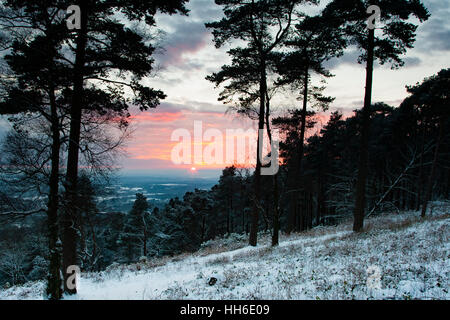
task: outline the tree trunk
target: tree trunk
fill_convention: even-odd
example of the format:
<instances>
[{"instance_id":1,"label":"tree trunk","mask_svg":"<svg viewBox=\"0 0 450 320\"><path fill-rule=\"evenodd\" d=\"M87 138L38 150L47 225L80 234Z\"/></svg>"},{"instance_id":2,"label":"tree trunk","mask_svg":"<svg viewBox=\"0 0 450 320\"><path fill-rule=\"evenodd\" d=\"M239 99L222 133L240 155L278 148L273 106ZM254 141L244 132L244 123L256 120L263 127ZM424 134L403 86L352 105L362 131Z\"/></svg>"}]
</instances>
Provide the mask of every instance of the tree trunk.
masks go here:
<instances>
[{"instance_id":1,"label":"tree trunk","mask_svg":"<svg viewBox=\"0 0 450 320\"><path fill-rule=\"evenodd\" d=\"M309 197L309 203L308 224L308 229L312 229L313 225L313 197L312 192L310 192Z\"/></svg>"},{"instance_id":2,"label":"tree trunk","mask_svg":"<svg viewBox=\"0 0 450 320\"><path fill-rule=\"evenodd\" d=\"M420 208L422 198L423 182L423 160L425 155L424 155L425 135L425 126L422 120L422 131L421 152L421 156L419 168L419 171L417 187L417 200L416 204L417 204L416 210L418 211Z\"/></svg>"},{"instance_id":3,"label":"tree trunk","mask_svg":"<svg viewBox=\"0 0 450 320\"><path fill-rule=\"evenodd\" d=\"M143 256L146 257L147 257L147 234L146 227L144 227L143 238L144 242L143 240Z\"/></svg>"},{"instance_id":4,"label":"tree trunk","mask_svg":"<svg viewBox=\"0 0 450 320\"><path fill-rule=\"evenodd\" d=\"M234 210L233 205L233 197L234 187L232 183L231 193L230 201L230 205L229 222L229 234L233 233L233 214Z\"/></svg>"},{"instance_id":5,"label":"tree trunk","mask_svg":"<svg viewBox=\"0 0 450 320\"><path fill-rule=\"evenodd\" d=\"M308 101L309 87L309 67L306 67L304 76L304 80L305 84L304 85L303 100L303 104L301 124L300 138L298 164L298 180L299 182L302 174L302 165L304 150L304 144L306 128L307 105Z\"/></svg>"},{"instance_id":6,"label":"tree trunk","mask_svg":"<svg viewBox=\"0 0 450 320\"><path fill-rule=\"evenodd\" d=\"M278 173L273 176L273 227L272 242L272 246L277 246L279 243L279 231L280 227L279 218L279 201L278 196L279 198L278 189ZM273 141L272 133L271 132L269 112L270 112L270 100L267 94L266 96L266 128L269 139L270 144L272 145Z\"/></svg>"},{"instance_id":7,"label":"tree trunk","mask_svg":"<svg viewBox=\"0 0 450 320\"><path fill-rule=\"evenodd\" d=\"M304 149L304 140L306 128L306 122L307 108L309 88L308 84L309 80L309 66L306 66L304 76L303 104L301 119L300 138L298 150L297 161L297 172L294 172L292 179L293 183L293 189L298 191L291 191L291 202L292 204L296 203L298 205L299 190L302 172L302 165ZM289 212L287 234L291 233L295 228L296 213L297 211L296 206L291 205Z\"/></svg>"},{"instance_id":8,"label":"tree trunk","mask_svg":"<svg viewBox=\"0 0 450 320\"><path fill-rule=\"evenodd\" d=\"M53 85L51 83L49 92L50 99L51 113L52 150L51 151L51 172L49 182L49 189L48 208L47 212L49 255L50 259L49 264L47 284L47 295L50 300L59 300L62 296L62 286L60 274L61 264L61 249L58 245L59 235L58 214L59 200L59 178L60 146L60 136L58 116L55 95Z\"/></svg>"},{"instance_id":9,"label":"tree trunk","mask_svg":"<svg viewBox=\"0 0 450 320\"><path fill-rule=\"evenodd\" d=\"M76 42L76 53L74 71L74 75L73 98L70 113L70 135L68 153L66 180L66 202L64 222L63 249L63 261L64 289L67 294L76 294L76 288L70 290L67 285L69 274L67 274L67 268L72 265L77 265L77 232L75 228L76 218L78 213L76 205L78 174L79 148L81 124L81 119L83 104L84 71L86 47L87 43L87 8L86 1L80 1L81 15L81 25Z\"/></svg>"},{"instance_id":10,"label":"tree trunk","mask_svg":"<svg viewBox=\"0 0 450 320\"><path fill-rule=\"evenodd\" d=\"M366 72L366 83L364 105L362 114L363 118L362 120L360 150L356 191L356 199L354 211L354 218L353 231L358 232L362 231L363 227L364 219L366 188L366 183L368 172L368 160L370 113L372 93L373 74L374 52L374 45L375 33L374 29L369 29L368 46L368 54Z\"/></svg>"},{"instance_id":11,"label":"tree trunk","mask_svg":"<svg viewBox=\"0 0 450 320\"><path fill-rule=\"evenodd\" d=\"M317 205L316 216L316 225L319 225L321 222L321 213L324 208L323 201L323 184L320 171L319 170L318 185Z\"/></svg>"},{"instance_id":12,"label":"tree trunk","mask_svg":"<svg viewBox=\"0 0 450 320\"><path fill-rule=\"evenodd\" d=\"M245 225L245 213L246 213L244 201L244 188L242 182L240 184L240 204L242 215L242 232L243 234L246 230Z\"/></svg>"},{"instance_id":13,"label":"tree trunk","mask_svg":"<svg viewBox=\"0 0 450 320\"><path fill-rule=\"evenodd\" d=\"M278 174L273 175L274 189L274 210L273 225L272 246L277 246L279 243L279 231L280 229L279 214L278 187Z\"/></svg>"},{"instance_id":14,"label":"tree trunk","mask_svg":"<svg viewBox=\"0 0 450 320\"><path fill-rule=\"evenodd\" d=\"M257 239L258 225L260 205L260 191L261 177L260 140L264 138L260 136L258 131L257 152L257 159L256 163L254 187L255 189L255 197L253 205L253 210L252 214L250 230L249 243L252 247L257 245ZM265 57L261 57L260 84L260 104L258 130L264 130L265 116L265 101L267 89L266 74L266 64Z\"/></svg>"},{"instance_id":15,"label":"tree trunk","mask_svg":"<svg viewBox=\"0 0 450 320\"><path fill-rule=\"evenodd\" d=\"M206 219L204 213L202 217L202 222L201 237L201 242L202 244L205 240L205 221Z\"/></svg>"},{"instance_id":16,"label":"tree trunk","mask_svg":"<svg viewBox=\"0 0 450 320\"><path fill-rule=\"evenodd\" d=\"M431 198L434 180L434 178L436 171L440 147L443 135L444 127L444 120L442 116L441 116L439 120L439 133L436 146L435 151L432 167L425 195L423 204L422 206L421 217L425 217L428 204Z\"/></svg>"},{"instance_id":17,"label":"tree trunk","mask_svg":"<svg viewBox=\"0 0 450 320\"><path fill-rule=\"evenodd\" d=\"M230 235L230 210L227 210L226 226L226 234L229 235Z\"/></svg>"},{"instance_id":18,"label":"tree trunk","mask_svg":"<svg viewBox=\"0 0 450 320\"><path fill-rule=\"evenodd\" d=\"M99 271L99 270L94 268L95 264L96 266L97 249L96 238L94 225L90 216L90 212L87 216L87 220L90 228L92 240L92 253L91 258L92 256L91 262L90 260L91 265L90 269L94 271Z\"/></svg>"},{"instance_id":19,"label":"tree trunk","mask_svg":"<svg viewBox=\"0 0 450 320\"><path fill-rule=\"evenodd\" d=\"M84 226L85 222L83 218L83 214L80 212L78 215L76 225L76 229L78 230L79 240L79 253L77 256L81 261L81 270L86 270L86 266L87 266L89 262L89 258L87 242L86 235L84 228ZM89 213L85 212L86 216ZM86 208L79 208L83 210Z\"/></svg>"}]
</instances>

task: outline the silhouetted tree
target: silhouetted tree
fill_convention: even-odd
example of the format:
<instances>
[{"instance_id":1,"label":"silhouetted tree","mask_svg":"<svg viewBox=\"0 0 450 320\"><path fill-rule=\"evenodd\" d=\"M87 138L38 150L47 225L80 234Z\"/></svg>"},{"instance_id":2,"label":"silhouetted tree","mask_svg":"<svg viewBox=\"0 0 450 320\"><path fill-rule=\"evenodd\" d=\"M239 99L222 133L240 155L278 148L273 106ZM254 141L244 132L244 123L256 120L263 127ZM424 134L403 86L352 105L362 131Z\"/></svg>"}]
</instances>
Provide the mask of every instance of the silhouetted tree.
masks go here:
<instances>
[{"instance_id":1,"label":"silhouetted tree","mask_svg":"<svg viewBox=\"0 0 450 320\"><path fill-rule=\"evenodd\" d=\"M300 122L298 122L301 127L300 132L300 142L297 146L297 163L291 162L290 173L290 193L291 197L288 224L288 232L292 231L294 228L299 193L295 191L299 189L301 180L302 168L308 101L312 100L319 109L326 110L335 99L322 95L323 87L311 86L311 78L310 73L315 73L323 77L332 77L331 73L323 67L323 63L331 58L341 56L346 45L341 29L325 18L321 16L315 16L313 17L305 17L301 22L296 25L296 31L285 43L296 51L289 52L281 62L279 68L281 76L279 83L284 84L289 84L295 91L300 90L303 99L303 103Z\"/></svg>"},{"instance_id":2,"label":"silhouetted tree","mask_svg":"<svg viewBox=\"0 0 450 320\"><path fill-rule=\"evenodd\" d=\"M145 21L148 28L155 25L154 15L158 12L170 13L187 12L184 5L188 0L181 0L163 1L159 0L145 1L134 0L124 1L108 1L78 0L74 4L78 5L81 11L81 28L73 31L71 37L75 45L71 49L74 57L72 74L73 78L72 98L70 110L70 129L66 178L66 209L64 217L63 256L63 269L76 264L76 246L77 234L71 226L77 217L76 196L78 173L80 137L82 114L82 109L93 108L88 103L85 92L88 83L93 84L99 94L104 94L108 100L113 95L117 103L103 110L120 110L127 111L129 102L135 104L142 110L156 107L165 96L161 91L150 88L141 84L141 80L151 73L153 60L151 58L154 49L137 30L126 26L126 21ZM132 89L133 97L127 97L121 94L125 88ZM119 21L115 18L118 11L124 13L124 19ZM71 290L65 286L65 291L71 294L76 293L76 289ZM99 83L108 84L108 89L95 85ZM119 80L111 75L119 74ZM69 276L64 271L65 279Z\"/></svg>"},{"instance_id":3,"label":"silhouetted tree","mask_svg":"<svg viewBox=\"0 0 450 320\"><path fill-rule=\"evenodd\" d=\"M437 74L426 79L420 84L413 86L409 86L407 89L410 95L403 103L403 106L409 105L419 109L423 117L437 124L438 132L432 165L428 180L422 205L421 216L425 217L428 203L431 199L433 186L435 182L435 177L440 150L444 137L444 131L445 125L450 116L450 100L448 94L448 90L450 83L450 69L443 69Z\"/></svg>"},{"instance_id":4,"label":"silhouetted tree","mask_svg":"<svg viewBox=\"0 0 450 320\"><path fill-rule=\"evenodd\" d=\"M221 95L221 100L226 100L237 94L245 109L254 102L259 101L259 107L257 112L258 124L258 129L263 131L266 120L266 112L268 92L268 86L267 82L268 70L273 62L275 51L282 43L291 29L295 5L309 1L293 0L250 0L246 1L224 0L215 0L216 4L222 5L225 16L221 21L207 23L206 27L212 29L216 47L221 47L227 42L233 40L239 40L244 42L246 46L232 49L228 52L232 57L234 63L230 66L223 66L222 71L207 78L219 85L226 81L231 80ZM254 187L255 187L254 202L249 241L250 245L256 246L257 242L258 223L260 207L261 164L259 145L260 136L258 134L258 141ZM255 84L257 89L253 91Z\"/></svg>"},{"instance_id":5,"label":"silhouetted tree","mask_svg":"<svg viewBox=\"0 0 450 320\"><path fill-rule=\"evenodd\" d=\"M353 231L362 231L366 201L366 183L368 172L368 147L370 116L370 109L372 102L373 64L376 59L382 64L390 62L393 68L401 67L404 63L401 56L405 53L408 48L412 48L415 40L417 26L409 20L411 16L415 16L421 23L429 18L429 12L419 0L403 0L399 1L383 0L374 1L352 0L336 0L327 5L323 13L326 18L339 24L346 33L349 43L357 46L362 52L358 62L366 61L366 81L363 111L363 119L360 132L361 137L360 156L358 163L358 173L356 189L356 199L354 213ZM368 28L367 22L371 14L366 12L370 5L377 5L381 10L381 24L377 26L383 32L377 35L374 28Z\"/></svg>"},{"instance_id":6,"label":"silhouetted tree","mask_svg":"<svg viewBox=\"0 0 450 320\"><path fill-rule=\"evenodd\" d=\"M141 193L136 194L136 199L131 210L128 214L126 221L125 221L123 230L120 236L123 251L128 263L133 262L137 262L141 256L147 256L147 245L149 226L149 211L150 207L145 196Z\"/></svg>"},{"instance_id":7,"label":"silhouetted tree","mask_svg":"<svg viewBox=\"0 0 450 320\"><path fill-rule=\"evenodd\" d=\"M48 182L49 189L47 207L50 262L49 266L47 292L50 299L60 299L62 295L60 273L60 250L56 247L59 240L58 214L59 200L59 177L60 151L61 143L60 139L61 121L57 100L58 93L67 85L68 68L61 63L62 56L58 51L60 47L60 43L66 36L61 18L46 10L48 7L36 1L15 1L11 0L4 3L1 16L2 26L10 36L11 45L10 50L5 59L11 70L11 77L2 83L5 96L0 107L0 114L24 114L29 113L38 114L50 123L51 147L50 161L52 166ZM34 29L35 35L31 40L27 41L23 33Z\"/></svg>"}]
</instances>

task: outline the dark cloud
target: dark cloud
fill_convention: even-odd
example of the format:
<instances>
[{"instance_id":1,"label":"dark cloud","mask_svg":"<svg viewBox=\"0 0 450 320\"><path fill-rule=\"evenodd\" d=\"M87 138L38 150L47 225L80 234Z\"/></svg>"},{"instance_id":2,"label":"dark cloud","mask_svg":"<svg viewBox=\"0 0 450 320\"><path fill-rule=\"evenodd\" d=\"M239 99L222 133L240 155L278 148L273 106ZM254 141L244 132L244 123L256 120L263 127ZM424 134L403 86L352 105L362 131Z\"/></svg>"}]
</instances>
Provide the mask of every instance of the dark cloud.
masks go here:
<instances>
[{"instance_id":1,"label":"dark cloud","mask_svg":"<svg viewBox=\"0 0 450 320\"><path fill-rule=\"evenodd\" d=\"M416 48L420 51L427 54L438 51L450 51L450 25L448 22L450 15L450 0L424 0L424 4L431 13L431 17L423 25L419 26Z\"/></svg>"},{"instance_id":2,"label":"dark cloud","mask_svg":"<svg viewBox=\"0 0 450 320\"><path fill-rule=\"evenodd\" d=\"M339 58L333 58L324 64L325 68L332 70L340 66L341 65L357 65L358 63L358 58L361 54L358 50L354 49L349 49L351 50L347 50L343 56Z\"/></svg>"},{"instance_id":3,"label":"dark cloud","mask_svg":"<svg viewBox=\"0 0 450 320\"><path fill-rule=\"evenodd\" d=\"M213 0L191 0L189 7L191 11L191 15L197 18L202 19L206 21L214 21L219 19L223 16L222 7L215 4Z\"/></svg>"},{"instance_id":4,"label":"dark cloud","mask_svg":"<svg viewBox=\"0 0 450 320\"><path fill-rule=\"evenodd\" d=\"M434 52L450 51L450 25L448 22L450 15L450 0L424 0L423 2L430 12L431 16L429 20L419 25L417 32L417 39L415 45L415 52L421 54L426 54L428 55ZM354 48L348 50L340 59L334 58L324 64L330 71L341 65L356 65L360 52ZM419 66L423 61L417 57L404 57L405 65L406 68ZM379 65L374 66L379 68Z\"/></svg>"},{"instance_id":5,"label":"dark cloud","mask_svg":"<svg viewBox=\"0 0 450 320\"><path fill-rule=\"evenodd\" d=\"M186 63L183 57L184 54L189 53L193 54L204 48L207 43L209 37L209 33L205 27L203 22L194 22L180 22L173 25L174 31L169 33L164 40L162 44L163 48L163 52L157 55L157 60L163 68L174 67L193 67Z\"/></svg>"},{"instance_id":6,"label":"dark cloud","mask_svg":"<svg viewBox=\"0 0 450 320\"><path fill-rule=\"evenodd\" d=\"M358 50L350 50L345 53L342 57L338 58L334 58L326 62L324 65L328 70L333 70L342 65L349 65L356 66L361 64L358 64L358 59L361 54ZM403 59L405 63L405 68L411 67L415 67L419 66L422 62L421 58L415 57L404 57ZM374 67L379 69L380 65L376 62ZM364 63L361 67L365 67ZM386 64L387 67L390 64Z\"/></svg>"},{"instance_id":7,"label":"dark cloud","mask_svg":"<svg viewBox=\"0 0 450 320\"><path fill-rule=\"evenodd\" d=\"M423 0L423 2L426 8L432 13L436 13L439 11L446 10L448 11L450 5L450 1L446 0Z\"/></svg>"},{"instance_id":8,"label":"dark cloud","mask_svg":"<svg viewBox=\"0 0 450 320\"><path fill-rule=\"evenodd\" d=\"M445 23L444 25L444 20L439 19L435 19L428 24L423 30L421 37L422 41L418 42L417 48L421 51L428 53L431 51L450 51L450 29Z\"/></svg>"},{"instance_id":9,"label":"dark cloud","mask_svg":"<svg viewBox=\"0 0 450 320\"><path fill-rule=\"evenodd\" d=\"M407 57L403 59L405 63L405 67L416 67L421 65L422 61L420 58L416 57Z\"/></svg>"},{"instance_id":10,"label":"dark cloud","mask_svg":"<svg viewBox=\"0 0 450 320\"><path fill-rule=\"evenodd\" d=\"M212 0L192 0L188 6L190 12L188 17L172 16L163 16L159 19L163 28L166 33L162 43L163 51L157 56L157 60L163 68L175 67L193 71L201 69L204 65L196 61L188 61L182 56L187 53L192 55L204 48L211 40L211 32L205 28L205 22L215 20L220 18L222 14L221 7L216 5Z\"/></svg>"}]
</instances>

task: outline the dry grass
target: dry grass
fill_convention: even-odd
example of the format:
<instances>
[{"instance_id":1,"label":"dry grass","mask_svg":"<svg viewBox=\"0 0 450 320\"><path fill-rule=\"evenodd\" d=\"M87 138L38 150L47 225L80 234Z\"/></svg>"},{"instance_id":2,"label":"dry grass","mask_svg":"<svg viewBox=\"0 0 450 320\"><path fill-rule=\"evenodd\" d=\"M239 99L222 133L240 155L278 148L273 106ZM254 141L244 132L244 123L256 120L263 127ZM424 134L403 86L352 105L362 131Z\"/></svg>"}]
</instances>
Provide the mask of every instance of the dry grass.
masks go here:
<instances>
[{"instance_id":1,"label":"dry grass","mask_svg":"<svg viewBox=\"0 0 450 320\"><path fill-rule=\"evenodd\" d=\"M251 277L246 269L242 269L230 268L225 270L223 274L224 278L223 282L221 283L223 287L228 288L235 288L233 287L244 285L247 280L247 279Z\"/></svg>"},{"instance_id":2,"label":"dry grass","mask_svg":"<svg viewBox=\"0 0 450 320\"><path fill-rule=\"evenodd\" d=\"M418 223L429 222L448 219L450 216L450 212L438 215L431 215L421 218L419 212L406 212L399 215L395 214L384 214L366 218L364 232L360 233L349 232L343 235L338 233L352 230L352 219L350 218L336 226L320 226L304 232L287 234L280 232L280 243L289 241L302 240L301 245L294 243L275 248L271 247L271 232L261 232L258 236L258 249L240 252L231 255L220 255L209 260L206 265L226 265L236 261L256 261L273 254L274 250L281 251L283 256L295 255L302 251L302 247L313 247L319 236L329 236L329 238L321 240L321 246L316 248L316 254L329 256L331 259L340 255L352 257L359 255L352 244L360 240L369 242L376 232L402 231ZM227 237L221 238L210 241L195 253L185 253L170 257L152 258L144 262L127 265L112 265L106 272L115 271L117 275L122 275L127 271L133 271L138 272L163 267L169 263L178 262L188 258L203 257L228 252L247 247L248 243L247 235L234 235ZM403 234L402 239L393 242L384 250L394 252L401 252L406 258L415 246L431 246L448 242L450 233L448 225L443 225L438 229L430 230L437 243L428 243L424 244L418 243L414 232ZM232 269L226 272L224 286L232 287L241 283L247 274L241 270ZM425 263L431 259L439 259L440 252L429 249L428 253L415 258ZM170 296L183 298L186 293L170 287ZM350 270L350 274L357 275L354 281L359 282L363 277L363 270ZM294 279L287 279L284 289L292 287ZM253 294L249 294L249 298L257 297L259 293L257 289ZM343 286L351 293L351 284ZM291 296L288 291L284 290L283 297ZM364 261L368 263L377 263L374 257L372 261ZM392 232L391 237L397 237L396 233ZM438 206L434 205L432 209L436 211ZM444 208L450 208L446 203ZM100 282L102 276L98 275Z\"/></svg>"},{"instance_id":3,"label":"dry grass","mask_svg":"<svg viewBox=\"0 0 450 320\"><path fill-rule=\"evenodd\" d=\"M226 264L231 262L233 260L228 256L219 256L207 262L208 265L221 265Z\"/></svg>"},{"instance_id":4,"label":"dry grass","mask_svg":"<svg viewBox=\"0 0 450 320\"><path fill-rule=\"evenodd\" d=\"M202 248L194 254L196 256L203 257L211 255L235 250L243 248L248 245L246 244L248 243L236 243L236 244L228 246L216 246L206 247Z\"/></svg>"}]
</instances>

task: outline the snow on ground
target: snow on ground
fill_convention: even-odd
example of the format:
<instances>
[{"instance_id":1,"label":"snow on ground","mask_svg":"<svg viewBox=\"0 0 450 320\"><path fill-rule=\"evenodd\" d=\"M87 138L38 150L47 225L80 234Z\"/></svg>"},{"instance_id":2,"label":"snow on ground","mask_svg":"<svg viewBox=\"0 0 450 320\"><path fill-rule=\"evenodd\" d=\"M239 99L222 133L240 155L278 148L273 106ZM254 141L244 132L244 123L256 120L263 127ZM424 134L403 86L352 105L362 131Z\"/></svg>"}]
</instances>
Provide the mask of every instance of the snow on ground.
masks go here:
<instances>
[{"instance_id":1,"label":"snow on ground","mask_svg":"<svg viewBox=\"0 0 450 320\"><path fill-rule=\"evenodd\" d=\"M146 264L113 267L106 271L98 273L82 274L79 286L79 293L69 299L268 299L450 299L449 287L450 265L449 249L450 211L448 205L435 204L432 216L421 220L418 212L384 215L367 219L365 232L360 234L351 233L351 221L335 227L319 227L305 233L282 237L282 241L278 247L273 248L268 245L261 245L257 247L245 247L231 251L206 255L200 252L189 256L185 255ZM45 283L41 281L0 291L0 299L42 299ZM212 277L218 279L213 285L209 283Z\"/></svg>"}]
</instances>

